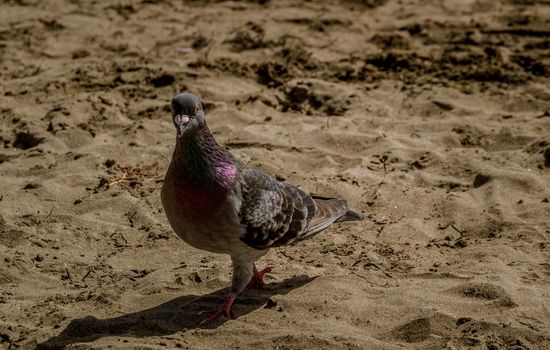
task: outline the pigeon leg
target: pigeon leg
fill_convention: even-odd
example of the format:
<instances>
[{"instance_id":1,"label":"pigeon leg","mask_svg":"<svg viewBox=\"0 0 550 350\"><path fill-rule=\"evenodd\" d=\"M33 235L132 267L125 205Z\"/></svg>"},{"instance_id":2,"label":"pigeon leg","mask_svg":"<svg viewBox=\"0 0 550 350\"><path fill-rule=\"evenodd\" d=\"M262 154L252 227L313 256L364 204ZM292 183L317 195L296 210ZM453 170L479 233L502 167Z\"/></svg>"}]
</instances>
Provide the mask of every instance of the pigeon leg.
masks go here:
<instances>
[{"instance_id":1,"label":"pigeon leg","mask_svg":"<svg viewBox=\"0 0 550 350\"><path fill-rule=\"evenodd\" d=\"M251 279L246 288L246 290L250 289L257 286L258 287L262 287L266 284L265 283L263 279L265 274L269 273L273 272L272 271L271 267L268 267L260 271L258 271L254 263L253 268L253 275Z\"/></svg>"},{"instance_id":2,"label":"pigeon leg","mask_svg":"<svg viewBox=\"0 0 550 350\"><path fill-rule=\"evenodd\" d=\"M223 315L228 319L231 319L231 309L232 305L238 294L232 291L228 296L224 303L217 308L199 313L199 315L208 314L210 315L205 319L200 322L200 325L206 325L216 320ZM266 285L263 279L265 274L270 273L272 270L270 266L260 271L258 271L254 263L250 280L246 286L246 290L247 290L256 286L260 287ZM242 281L238 284L242 285L243 279L239 278L242 274L238 274L239 268L238 266L237 268L235 276L237 276L237 281Z\"/></svg>"},{"instance_id":3,"label":"pigeon leg","mask_svg":"<svg viewBox=\"0 0 550 350\"><path fill-rule=\"evenodd\" d=\"M202 312L199 314L209 314L209 317L199 323L201 325L206 325L216 320L222 315L231 320L231 308L235 299L245 288L254 274L253 263L247 262L248 261L233 260L233 270L232 283L229 295L228 296L224 303L217 308L213 310Z\"/></svg>"},{"instance_id":4,"label":"pigeon leg","mask_svg":"<svg viewBox=\"0 0 550 350\"><path fill-rule=\"evenodd\" d=\"M232 292L228 296L224 303L217 308L207 311L200 312L199 315L208 314L210 315L205 319L200 322L200 326L206 325L218 319L222 315L226 317L227 319L231 319L231 308L233 303L236 298L237 294Z\"/></svg>"}]
</instances>

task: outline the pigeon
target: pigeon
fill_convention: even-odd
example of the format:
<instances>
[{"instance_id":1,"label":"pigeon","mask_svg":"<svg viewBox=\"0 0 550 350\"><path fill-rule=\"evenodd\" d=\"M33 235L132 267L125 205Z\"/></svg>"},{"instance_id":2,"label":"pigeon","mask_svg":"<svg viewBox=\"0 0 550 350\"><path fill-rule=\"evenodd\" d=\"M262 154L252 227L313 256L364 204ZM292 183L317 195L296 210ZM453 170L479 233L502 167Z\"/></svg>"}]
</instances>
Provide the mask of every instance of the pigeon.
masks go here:
<instances>
[{"instance_id":1,"label":"pigeon","mask_svg":"<svg viewBox=\"0 0 550 350\"><path fill-rule=\"evenodd\" d=\"M239 294L250 288L264 285L264 275L271 272L271 267L258 271L255 262L272 248L288 245L311 237L335 223L346 221L363 220L362 214L348 207L344 200L316 196L244 164L216 142L205 121L205 115L199 97L190 93L181 93L174 97L171 102L172 120L176 130L176 142L172 158L163 182L161 200L169 223L173 230L183 241L196 248L210 252L230 255L233 265L232 280L229 295L223 304L215 309L207 312L208 316L200 324L208 324L223 316L230 319L232 304Z\"/></svg>"}]
</instances>

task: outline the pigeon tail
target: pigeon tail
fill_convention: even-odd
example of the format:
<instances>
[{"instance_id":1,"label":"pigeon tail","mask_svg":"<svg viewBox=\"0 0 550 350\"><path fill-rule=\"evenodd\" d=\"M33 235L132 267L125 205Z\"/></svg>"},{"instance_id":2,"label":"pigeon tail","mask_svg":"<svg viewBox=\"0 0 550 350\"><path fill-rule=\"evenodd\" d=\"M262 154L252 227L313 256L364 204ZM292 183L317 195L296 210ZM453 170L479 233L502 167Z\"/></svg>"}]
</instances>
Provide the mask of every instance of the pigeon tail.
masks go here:
<instances>
[{"instance_id":1,"label":"pigeon tail","mask_svg":"<svg viewBox=\"0 0 550 350\"><path fill-rule=\"evenodd\" d=\"M364 215L350 208L347 208L347 209L346 213L335 221L335 222L352 221L360 221L364 219Z\"/></svg>"},{"instance_id":2,"label":"pigeon tail","mask_svg":"<svg viewBox=\"0 0 550 350\"><path fill-rule=\"evenodd\" d=\"M311 197L313 197L319 209L320 205L324 211L328 211L332 217L332 222L337 223L345 221L359 221L364 219L362 214L349 207L346 201L341 199L331 198L314 195Z\"/></svg>"},{"instance_id":3,"label":"pigeon tail","mask_svg":"<svg viewBox=\"0 0 550 350\"><path fill-rule=\"evenodd\" d=\"M334 223L345 221L354 221L363 219L363 215L348 207L345 200L323 197L315 195L312 195L315 205L316 211L310 222L307 230L305 234L299 237L300 240L310 237L323 230Z\"/></svg>"}]
</instances>

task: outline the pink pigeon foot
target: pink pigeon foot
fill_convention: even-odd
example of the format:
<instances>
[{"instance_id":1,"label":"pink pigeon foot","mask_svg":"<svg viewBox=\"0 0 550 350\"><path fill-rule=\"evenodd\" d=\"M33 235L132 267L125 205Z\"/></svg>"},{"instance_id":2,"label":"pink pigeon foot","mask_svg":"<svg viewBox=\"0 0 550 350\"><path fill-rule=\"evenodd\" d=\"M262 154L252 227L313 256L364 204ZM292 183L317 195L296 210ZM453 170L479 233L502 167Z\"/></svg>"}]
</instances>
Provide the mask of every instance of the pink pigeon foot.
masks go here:
<instances>
[{"instance_id":1,"label":"pink pigeon foot","mask_svg":"<svg viewBox=\"0 0 550 350\"><path fill-rule=\"evenodd\" d=\"M272 272L272 268L268 267L260 271L258 271L254 263L253 268L253 275L251 279L246 288L246 290L250 289L254 287L260 287L265 286L265 283L263 279L265 274L270 273Z\"/></svg>"},{"instance_id":2,"label":"pink pigeon foot","mask_svg":"<svg viewBox=\"0 0 550 350\"><path fill-rule=\"evenodd\" d=\"M218 319L222 315L226 317L227 319L231 319L231 308L234 301L237 295L234 293L230 293L224 303L217 308L207 311L200 312L198 315L209 314L208 318L201 321L199 325L203 326L209 324L214 321Z\"/></svg>"}]
</instances>

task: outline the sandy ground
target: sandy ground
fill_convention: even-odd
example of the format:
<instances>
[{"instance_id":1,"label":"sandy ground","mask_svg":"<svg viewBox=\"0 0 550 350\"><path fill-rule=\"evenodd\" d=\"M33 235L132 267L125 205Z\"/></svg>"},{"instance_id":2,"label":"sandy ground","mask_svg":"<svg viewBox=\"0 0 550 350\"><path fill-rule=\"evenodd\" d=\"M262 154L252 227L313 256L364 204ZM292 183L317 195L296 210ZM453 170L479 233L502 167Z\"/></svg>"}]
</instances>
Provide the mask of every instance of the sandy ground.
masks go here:
<instances>
[{"instance_id":1,"label":"sandy ground","mask_svg":"<svg viewBox=\"0 0 550 350\"><path fill-rule=\"evenodd\" d=\"M69 1L7 0L0 8L0 348L89 348L292 349L550 349L550 8L548 1L443 0L283 1ZM187 90L202 96L209 124L219 141L246 162L314 193L345 198L367 216L364 222L338 225L301 244L270 251L257 265L274 267L266 288L245 293L234 306L234 319L199 328L197 312L223 302L230 280L230 258L194 250L173 235L164 216L159 193L175 139L168 106L172 95Z\"/></svg>"}]
</instances>

